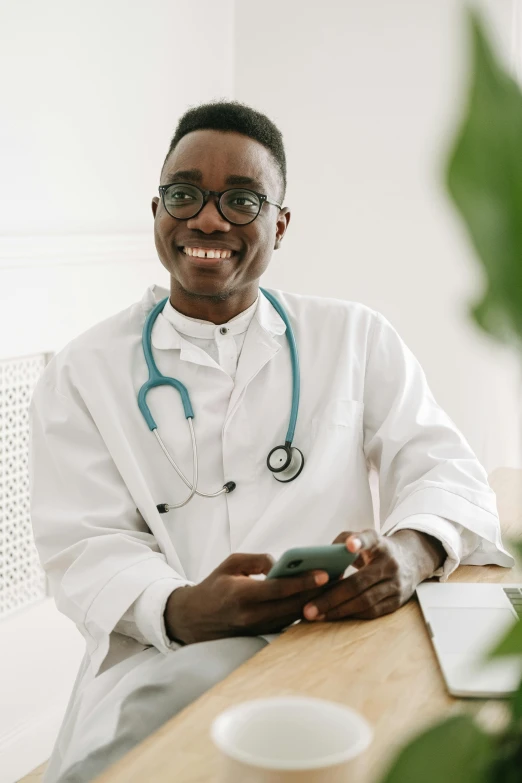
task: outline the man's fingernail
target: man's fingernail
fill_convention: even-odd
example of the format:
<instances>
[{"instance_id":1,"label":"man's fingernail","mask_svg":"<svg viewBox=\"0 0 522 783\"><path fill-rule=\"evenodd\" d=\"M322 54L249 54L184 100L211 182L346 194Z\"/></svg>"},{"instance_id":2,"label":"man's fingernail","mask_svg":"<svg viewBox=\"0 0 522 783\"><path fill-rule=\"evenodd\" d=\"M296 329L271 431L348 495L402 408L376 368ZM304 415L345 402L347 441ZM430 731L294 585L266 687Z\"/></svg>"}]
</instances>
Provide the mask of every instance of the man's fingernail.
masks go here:
<instances>
[{"instance_id":1,"label":"man's fingernail","mask_svg":"<svg viewBox=\"0 0 522 783\"><path fill-rule=\"evenodd\" d=\"M319 613L317 607L313 605L310 605L305 608L305 615L307 619L311 620L315 619L318 615Z\"/></svg>"},{"instance_id":2,"label":"man's fingernail","mask_svg":"<svg viewBox=\"0 0 522 783\"><path fill-rule=\"evenodd\" d=\"M352 537L348 539L348 547L350 551L354 553L360 550L362 546L362 541L358 538L357 538Z\"/></svg>"},{"instance_id":3,"label":"man's fingernail","mask_svg":"<svg viewBox=\"0 0 522 783\"><path fill-rule=\"evenodd\" d=\"M324 573L317 574L315 577L315 583L318 585L323 585L327 583L329 579L329 578L328 574L323 572Z\"/></svg>"}]
</instances>

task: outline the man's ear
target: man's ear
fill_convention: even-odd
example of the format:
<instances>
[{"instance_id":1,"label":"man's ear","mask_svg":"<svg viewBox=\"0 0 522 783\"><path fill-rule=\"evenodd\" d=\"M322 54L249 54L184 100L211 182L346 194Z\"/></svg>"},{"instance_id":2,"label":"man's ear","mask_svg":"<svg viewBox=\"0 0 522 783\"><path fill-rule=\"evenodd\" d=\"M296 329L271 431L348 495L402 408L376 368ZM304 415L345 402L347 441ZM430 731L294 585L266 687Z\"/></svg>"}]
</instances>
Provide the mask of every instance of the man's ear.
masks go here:
<instances>
[{"instance_id":1,"label":"man's ear","mask_svg":"<svg viewBox=\"0 0 522 783\"><path fill-rule=\"evenodd\" d=\"M157 197L153 197L151 205L152 210L154 218L156 217L156 214L159 203L159 198Z\"/></svg>"},{"instance_id":2,"label":"man's ear","mask_svg":"<svg viewBox=\"0 0 522 783\"><path fill-rule=\"evenodd\" d=\"M280 246L289 224L291 215L289 208L286 207L281 209L278 217L277 222L279 230L276 234L276 238L275 242L274 249L279 249Z\"/></svg>"}]
</instances>

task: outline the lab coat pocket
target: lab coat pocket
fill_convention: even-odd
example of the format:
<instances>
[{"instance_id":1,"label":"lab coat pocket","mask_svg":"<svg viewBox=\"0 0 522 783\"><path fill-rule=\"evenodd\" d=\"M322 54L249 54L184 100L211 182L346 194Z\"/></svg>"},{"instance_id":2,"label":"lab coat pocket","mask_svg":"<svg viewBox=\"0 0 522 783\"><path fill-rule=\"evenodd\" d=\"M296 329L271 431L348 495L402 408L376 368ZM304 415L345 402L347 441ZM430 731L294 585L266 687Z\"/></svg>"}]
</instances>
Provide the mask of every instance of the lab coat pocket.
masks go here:
<instances>
[{"instance_id":1,"label":"lab coat pocket","mask_svg":"<svg viewBox=\"0 0 522 783\"><path fill-rule=\"evenodd\" d=\"M362 424L364 407L364 403L352 399L344 398L336 398L328 401L323 407L320 413L316 416L312 418L311 425L312 434L316 434L323 429L328 429L334 427L349 428L359 432L362 436Z\"/></svg>"},{"instance_id":2,"label":"lab coat pocket","mask_svg":"<svg viewBox=\"0 0 522 783\"><path fill-rule=\"evenodd\" d=\"M325 485L339 481L343 482L358 473L358 465L361 461L363 454L362 450L363 438L363 416L364 404L352 399L338 398L327 401L320 414L312 418L311 425L311 445L310 460L314 465L314 472L316 476L321 476Z\"/></svg>"}]
</instances>

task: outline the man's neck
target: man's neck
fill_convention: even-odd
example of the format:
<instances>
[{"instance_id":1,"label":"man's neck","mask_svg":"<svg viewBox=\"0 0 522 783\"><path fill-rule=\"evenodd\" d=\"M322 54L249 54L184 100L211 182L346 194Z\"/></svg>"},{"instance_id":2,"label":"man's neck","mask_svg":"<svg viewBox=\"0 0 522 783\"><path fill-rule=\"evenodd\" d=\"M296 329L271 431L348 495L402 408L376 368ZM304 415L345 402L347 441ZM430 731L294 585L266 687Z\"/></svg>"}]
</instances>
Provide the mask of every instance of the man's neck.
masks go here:
<instances>
[{"instance_id":1,"label":"man's neck","mask_svg":"<svg viewBox=\"0 0 522 783\"><path fill-rule=\"evenodd\" d=\"M171 285L170 303L175 310L188 317L217 324L224 324L249 308L257 300L259 289L257 285L242 290L229 296L225 299L219 299L211 296L193 295L175 286Z\"/></svg>"}]
</instances>

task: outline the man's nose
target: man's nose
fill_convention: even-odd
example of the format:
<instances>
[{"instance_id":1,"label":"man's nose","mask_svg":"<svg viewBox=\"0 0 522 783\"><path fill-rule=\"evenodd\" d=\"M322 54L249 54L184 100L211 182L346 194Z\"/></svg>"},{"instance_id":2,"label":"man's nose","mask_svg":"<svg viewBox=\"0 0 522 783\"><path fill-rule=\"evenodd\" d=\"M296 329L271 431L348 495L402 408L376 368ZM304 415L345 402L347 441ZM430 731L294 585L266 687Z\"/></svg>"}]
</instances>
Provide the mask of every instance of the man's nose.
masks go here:
<instances>
[{"instance_id":1,"label":"man's nose","mask_svg":"<svg viewBox=\"0 0 522 783\"><path fill-rule=\"evenodd\" d=\"M194 217L187 221L187 229L199 229L206 233L218 230L221 231L229 231L231 224L222 217L217 207L217 197L214 195L209 195L208 199L199 213Z\"/></svg>"}]
</instances>

